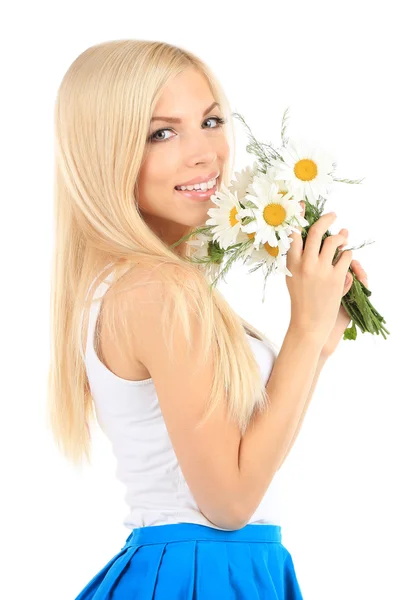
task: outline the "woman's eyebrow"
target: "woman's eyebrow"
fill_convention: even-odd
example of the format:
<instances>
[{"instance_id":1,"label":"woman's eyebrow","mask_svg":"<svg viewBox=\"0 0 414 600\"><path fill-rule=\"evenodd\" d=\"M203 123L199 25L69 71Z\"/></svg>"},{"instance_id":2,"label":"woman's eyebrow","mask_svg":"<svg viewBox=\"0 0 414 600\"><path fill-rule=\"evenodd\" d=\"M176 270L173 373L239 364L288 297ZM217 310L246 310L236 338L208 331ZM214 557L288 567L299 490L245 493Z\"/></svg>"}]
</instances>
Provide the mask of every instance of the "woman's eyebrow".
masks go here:
<instances>
[{"instance_id":1,"label":"woman's eyebrow","mask_svg":"<svg viewBox=\"0 0 414 600\"><path fill-rule=\"evenodd\" d=\"M156 117L152 117L151 122L157 120L176 123L181 123L181 119L179 118L170 117L158 116L154 116ZM213 103L213 104L204 111L203 116L207 115L216 105L220 108L220 105L216 102Z\"/></svg>"}]
</instances>

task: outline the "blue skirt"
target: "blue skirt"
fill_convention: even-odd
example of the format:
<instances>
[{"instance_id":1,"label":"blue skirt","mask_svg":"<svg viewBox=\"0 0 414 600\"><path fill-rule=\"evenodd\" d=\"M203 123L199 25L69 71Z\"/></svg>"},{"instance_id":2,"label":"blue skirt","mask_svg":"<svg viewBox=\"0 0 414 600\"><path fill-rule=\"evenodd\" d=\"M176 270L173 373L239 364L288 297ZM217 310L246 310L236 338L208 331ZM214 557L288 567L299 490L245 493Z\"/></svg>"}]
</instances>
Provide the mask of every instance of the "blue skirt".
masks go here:
<instances>
[{"instance_id":1,"label":"blue skirt","mask_svg":"<svg viewBox=\"0 0 414 600\"><path fill-rule=\"evenodd\" d=\"M291 555L281 542L281 526L268 524L261 525L249 524L238 530L226 531L195 523L177 523L168 525L150 526L133 529L122 548L91 580L74 600L82 600L237 600L303 600Z\"/></svg>"}]
</instances>

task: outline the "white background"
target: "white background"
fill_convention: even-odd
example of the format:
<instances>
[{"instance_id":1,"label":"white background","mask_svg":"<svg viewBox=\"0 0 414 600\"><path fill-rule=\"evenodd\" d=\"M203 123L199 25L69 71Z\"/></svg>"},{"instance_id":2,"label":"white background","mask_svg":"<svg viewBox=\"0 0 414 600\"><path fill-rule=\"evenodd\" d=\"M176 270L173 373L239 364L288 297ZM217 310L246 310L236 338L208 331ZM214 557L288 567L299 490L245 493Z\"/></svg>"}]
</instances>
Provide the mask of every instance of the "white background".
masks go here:
<instances>
[{"instance_id":1,"label":"white background","mask_svg":"<svg viewBox=\"0 0 414 600\"><path fill-rule=\"evenodd\" d=\"M128 510L123 500L124 489L115 478L115 465L108 442L99 431L95 431L93 468L79 474L59 454L45 425L45 396L49 349L49 274L52 246L53 109L58 85L71 62L87 47L106 40L131 38L166 41L193 51L209 64L224 86L234 110L243 114L258 139L279 145L281 116L286 107L291 107L287 135L301 134L335 153L338 176L351 179L366 178L362 185L335 184L326 211L335 210L339 217L330 231L348 227L350 246L370 239L376 242L354 253L367 272L374 305L386 319L390 339L360 333L356 342L342 342L324 369L298 439L282 469L285 513L282 528L283 542L292 555L305 600L364 600L414 597L412 573L414 528L412 401L413 352L411 234L413 195L413 95L411 90L413 44L407 2L354 1L342 2L190 2L17 2L3 12L1 43L2 78L0 139L2 160L1 235L2 271L1 294L2 335L0 436L2 485L1 500L2 598L13 599L72 600L88 581L122 547L129 532L121 523ZM283 277L269 282L265 304L261 304L262 278L255 272L247 285L246 270L235 269L220 288L238 311L281 346L288 323L290 302ZM248 139L237 120L237 171L254 159L244 151Z\"/></svg>"}]
</instances>

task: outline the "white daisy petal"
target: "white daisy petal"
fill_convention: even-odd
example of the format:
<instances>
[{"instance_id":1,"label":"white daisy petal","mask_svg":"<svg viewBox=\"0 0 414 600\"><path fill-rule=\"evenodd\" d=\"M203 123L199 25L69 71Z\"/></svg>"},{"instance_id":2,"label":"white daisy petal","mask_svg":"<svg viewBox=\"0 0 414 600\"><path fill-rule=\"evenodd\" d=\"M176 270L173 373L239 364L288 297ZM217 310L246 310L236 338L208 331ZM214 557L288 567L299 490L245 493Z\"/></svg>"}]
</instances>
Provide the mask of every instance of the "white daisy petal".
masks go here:
<instances>
[{"instance_id":1,"label":"white daisy petal","mask_svg":"<svg viewBox=\"0 0 414 600\"><path fill-rule=\"evenodd\" d=\"M271 166L278 168L278 172L275 176L276 180L284 179L288 182L295 196L299 199L304 199L305 194L311 203L315 203L318 199L320 195L325 195L327 186L333 183L333 179L329 174L333 169L333 162L331 157L323 151L313 148L306 142L302 140L289 140L288 144L280 153L285 161L275 160ZM299 168L303 173L304 178L298 178L295 168L300 163ZM315 176L310 179L307 178L312 176L312 161L315 166Z\"/></svg>"}]
</instances>

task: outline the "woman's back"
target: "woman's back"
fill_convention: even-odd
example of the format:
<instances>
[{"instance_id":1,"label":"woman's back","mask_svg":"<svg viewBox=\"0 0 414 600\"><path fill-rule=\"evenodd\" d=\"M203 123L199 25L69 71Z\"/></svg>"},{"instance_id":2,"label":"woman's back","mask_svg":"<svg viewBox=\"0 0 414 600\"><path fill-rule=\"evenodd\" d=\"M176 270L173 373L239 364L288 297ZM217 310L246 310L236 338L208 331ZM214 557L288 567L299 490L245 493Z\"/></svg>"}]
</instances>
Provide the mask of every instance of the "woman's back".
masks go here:
<instances>
[{"instance_id":1,"label":"woman's back","mask_svg":"<svg viewBox=\"0 0 414 600\"><path fill-rule=\"evenodd\" d=\"M126 362L119 371L120 361L107 335L100 336L101 344L97 343L95 336L98 321L101 332L105 331L104 312L100 312L103 297L112 282L112 272L95 290L88 326L88 333L84 358L89 382L99 424L112 445L117 464L116 475L126 487L125 500L130 510L123 523L129 529L149 526L187 522L205 525L219 529L229 529L212 522L201 509L182 470L168 430L153 378L145 376L145 367ZM250 524L279 524L281 515L280 476L277 472L259 506L249 521ZM259 365L262 378L266 384L272 369L275 356L273 350L263 342L246 333L248 341ZM218 483L217 489L212 490L212 494L220 495L221 491ZM147 328L145 335L148 341L152 332ZM111 362L103 363L103 357L111 357ZM168 386L168 382L159 383L159 387ZM128 379L132 374L138 379ZM185 415L176 415L183 420Z\"/></svg>"}]
</instances>

